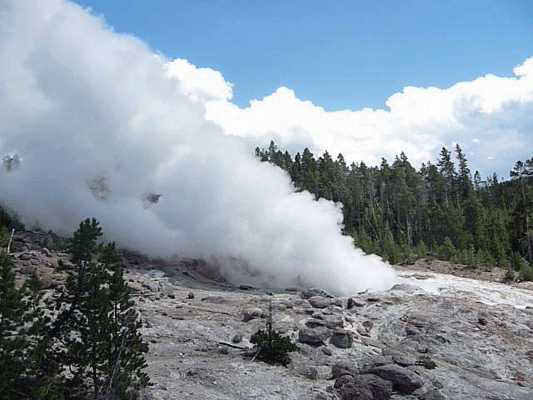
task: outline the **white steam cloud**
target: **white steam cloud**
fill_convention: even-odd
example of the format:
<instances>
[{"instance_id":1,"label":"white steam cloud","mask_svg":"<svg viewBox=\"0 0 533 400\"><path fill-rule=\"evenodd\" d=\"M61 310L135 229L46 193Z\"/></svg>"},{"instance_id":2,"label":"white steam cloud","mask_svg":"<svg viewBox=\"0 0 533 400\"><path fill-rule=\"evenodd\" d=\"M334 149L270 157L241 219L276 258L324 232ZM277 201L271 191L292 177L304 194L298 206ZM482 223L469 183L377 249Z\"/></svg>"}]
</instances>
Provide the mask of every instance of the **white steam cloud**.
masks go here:
<instances>
[{"instance_id":1,"label":"white steam cloud","mask_svg":"<svg viewBox=\"0 0 533 400\"><path fill-rule=\"evenodd\" d=\"M295 193L287 176L279 168L257 161L239 140L226 136L220 128L205 118L204 102L231 99L231 86L214 70L199 71L183 61L170 63L133 36L115 33L104 21L72 2L60 0L0 0L0 155L11 157L10 167L0 170L0 201L18 212L27 223L38 222L43 228L72 232L83 218L95 216L102 223L107 239L154 256L215 257L222 261L227 275L240 282L247 277L255 284L319 286L336 293L349 293L367 288L385 288L395 279L391 269L376 258L365 256L353 247L350 239L340 234L342 211L330 201L315 201L308 192ZM207 85L201 79L205 74L219 82L218 86ZM176 78L176 71L189 76L189 80ZM20 163L15 162L15 154L20 157Z\"/></svg>"}]
</instances>

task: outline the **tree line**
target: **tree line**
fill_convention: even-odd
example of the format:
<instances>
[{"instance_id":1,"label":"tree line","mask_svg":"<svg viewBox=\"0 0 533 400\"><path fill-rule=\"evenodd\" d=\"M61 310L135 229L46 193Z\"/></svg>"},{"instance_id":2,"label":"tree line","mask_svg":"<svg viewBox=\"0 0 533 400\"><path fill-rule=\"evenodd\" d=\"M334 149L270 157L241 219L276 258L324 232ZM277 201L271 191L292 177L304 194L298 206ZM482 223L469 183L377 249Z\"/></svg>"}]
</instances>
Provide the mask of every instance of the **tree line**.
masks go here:
<instances>
[{"instance_id":1,"label":"tree line","mask_svg":"<svg viewBox=\"0 0 533 400\"><path fill-rule=\"evenodd\" d=\"M383 157L380 166L368 166L363 162L347 164L341 153L335 159L326 151L318 158L307 148L293 157L288 151L282 152L272 140L267 149L256 148L255 155L263 161L277 165L289 174L297 190L306 190L318 197L342 203L343 217L343 233L352 236L356 245L368 253L377 254L393 264L410 263L420 258L436 258L489 270L496 266L507 270L506 278L511 279L516 276L523 280L533 280L533 160L517 161L510 175L511 180L501 180L495 173L483 181L478 171L472 174L466 157L458 143L452 151L443 146L436 164L428 161L416 170L403 152L390 163Z\"/></svg>"}]
</instances>

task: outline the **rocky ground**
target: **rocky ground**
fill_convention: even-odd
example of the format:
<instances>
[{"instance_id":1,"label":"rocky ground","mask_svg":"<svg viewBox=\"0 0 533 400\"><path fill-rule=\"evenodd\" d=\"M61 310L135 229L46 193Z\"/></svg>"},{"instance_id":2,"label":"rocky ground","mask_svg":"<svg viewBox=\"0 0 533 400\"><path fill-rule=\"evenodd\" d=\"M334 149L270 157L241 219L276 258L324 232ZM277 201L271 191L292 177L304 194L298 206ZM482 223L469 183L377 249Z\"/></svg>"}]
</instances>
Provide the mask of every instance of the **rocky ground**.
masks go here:
<instances>
[{"instance_id":1,"label":"rocky ground","mask_svg":"<svg viewBox=\"0 0 533 400\"><path fill-rule=\"evenodd\" d=\"M147 357L149 373L154 384L143 396L147 399L325 399L492 399L533 400L533 292L527 284L503 285L495 270L487 282L457 277L471 272L459 266L433 264L398 267L398 284L386 292L366 292L347 297L334 297L320 290L264 289L230 285L205 263L195 260L166 263L131 253L124 253L128 270L126 275L145 324L142 333L151 347ZM36 269L48 289L61 284L64 277L53 270L58 263L68 263L68 255L42 248L44 238L29 234L16 236L18 252L13 255L20 280ZM252 334L265 326L270 302L273 309L274 329L293 338L301 350L291 355L292 362L286 367L269 365L256 360L249 341ZM439 274L431 269L448 268L457 276Z\"/></svg>"}]
</instances>

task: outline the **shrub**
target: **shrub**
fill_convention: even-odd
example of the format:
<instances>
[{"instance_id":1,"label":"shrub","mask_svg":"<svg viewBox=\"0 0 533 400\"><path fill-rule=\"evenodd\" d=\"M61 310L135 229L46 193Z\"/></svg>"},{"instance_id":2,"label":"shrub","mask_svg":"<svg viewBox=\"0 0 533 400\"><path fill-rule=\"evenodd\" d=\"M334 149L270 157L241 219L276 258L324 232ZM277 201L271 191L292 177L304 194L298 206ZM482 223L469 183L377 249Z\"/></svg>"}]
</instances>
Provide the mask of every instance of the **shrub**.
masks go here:
<instances>
[{"instance_id":1,"label":"shrub","mask_svg":"<svg viewBox=\"0 0 533 400\"><path fill-rule=\"evenodd\" d=\"M519 272L519 279L520 279L524 281L533 281L533 267L530 265L523 265Z\"/></svg>"},{"instance_id":2,"label":"shrub","mask_svg":"<svg viewBox=\"0 0 533 400\"><path fill-rule=\"evenodd\" d=\"M275 332L266 332L260 329L251 337L250 342L254 344L254 348L257 352L256 357L263 361L273 364L281 364L285 366L289 364L290 360L288 353L300 350L293 344L288 336L283 336Z\"/></svg>"},{"instance_id":3,"label":"shrub","mask_svg":"<svg viewBox=\"0 0 533 400\"><path fill-rule=\"evenodd\" d=\"M256 333L252 335L250 341L254 346L254 350L256 350L256 357L261 360L273 364L281 364L285 366L291 362L288 353L297 351L300 349L294 344L293 344L288 336L283 336L275 332L272 327L273 323L272 302L270 299L269 306L269 314L266 323L267 327L266 331L259 329Z\"/></svg>"}]
</instances>

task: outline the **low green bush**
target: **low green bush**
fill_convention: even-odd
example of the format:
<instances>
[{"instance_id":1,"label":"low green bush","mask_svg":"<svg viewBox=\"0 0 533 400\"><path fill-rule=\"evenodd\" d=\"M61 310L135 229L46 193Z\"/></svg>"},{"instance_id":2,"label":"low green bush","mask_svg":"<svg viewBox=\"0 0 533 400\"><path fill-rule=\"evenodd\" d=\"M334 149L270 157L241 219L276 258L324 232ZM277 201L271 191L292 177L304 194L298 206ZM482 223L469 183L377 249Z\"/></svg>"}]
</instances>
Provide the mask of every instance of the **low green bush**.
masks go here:
<instances>
[{"instance_id":1,"label":"low green bush","mask_svg":"<svg viewBox=\"0 0 533 400\"><path fill-rule=\"evenodd\" d=\"M285 366L289 364L290 360L288 353L297 351L300 349L294 344L293 344L288 336L283 336L275 332L267 332L260 329L252 335L250 342L254 344L254 348L257 352L256 357L261 360L273 364L281 364Z\"/></svg>"}]
</instances>

